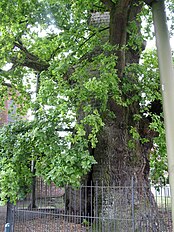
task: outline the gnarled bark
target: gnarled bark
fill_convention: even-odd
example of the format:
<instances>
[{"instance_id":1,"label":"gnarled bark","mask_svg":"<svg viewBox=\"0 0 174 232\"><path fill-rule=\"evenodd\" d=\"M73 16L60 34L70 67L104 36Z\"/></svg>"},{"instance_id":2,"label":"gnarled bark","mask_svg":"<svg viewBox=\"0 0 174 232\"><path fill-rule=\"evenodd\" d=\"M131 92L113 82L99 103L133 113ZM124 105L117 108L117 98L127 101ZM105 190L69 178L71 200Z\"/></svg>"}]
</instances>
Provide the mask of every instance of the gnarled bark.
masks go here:
<instances>
[{"instance_id":1,"label":"gnarled bark","mask_svg":"<svg viewBox=\"0 0 174 232\"><path fill-rule=\"evenodd\" d=\"M138 101L127 107L119 105L111 99L108 100L108 109L115 113L115 119L110 118L109 116L103 115L103 119L105 126L98 136L98 142L97 147L93 150L93 154L97 162L93 167L90 177L92 181L95 185L96 181L99 185L114 186L132 186L132 179L137 187L134 193L134 206L136 207L136 211L134 219L138 221L134 225L135 231L139 231L141 226L142 231L146 226L148 214L152 216L147 231L163 231L163 223L160 219L157 207L153 196L150 189L149 180L149 161L148 157L152 144L153 133L149 132L148 127L149 122L147 119L143 119L139 122L133 121L133 116L139 112L139 106ZM129 36L127 28L129 21L136 20L136 16L142 9L142 3L136 0L132 1L126 0L120 0L115 3L108 1L102 1L110 10L110 23L109 40L112 45L116 45L116 49L115 52L118 57L118 61L116 67L119 78L122 80L124 71L127 64L134 63L138 63L141 50L134 50L130 48L125 51L125 46ZM101 207L105 206L105 214L111 213L112 209L114 213L113 205L118 205L117 211L121 210L123 219L132 214L131 207L131 191L127 191L126 198L124 192L114 191L109 194L105 191ZM149 142L142 144L140 140L135 141L135 145L134 149L130 149L128 145L131 139L130 130L131 126L136 128L139 134L149 139ZM76 205L76 214L78 215L85 211L85 205L81 208ZM130 229L126 229L126 225L122 225L122 229L118 231L132 231L132 226ZM137 20L137 27L140 34L140 24ZM147 205L146 210L142 207L142 202ZM130 206L124 210L124 204ZM66 206L70 208L68 200ZM140 221L146 223L141 225ZM89 203L86 199L85 204ZM109 203L108 198L112 201ZM67 195L67 199L71 196ZM86 212L86 217L89 212Z\"/></svg>"}]
</instances>

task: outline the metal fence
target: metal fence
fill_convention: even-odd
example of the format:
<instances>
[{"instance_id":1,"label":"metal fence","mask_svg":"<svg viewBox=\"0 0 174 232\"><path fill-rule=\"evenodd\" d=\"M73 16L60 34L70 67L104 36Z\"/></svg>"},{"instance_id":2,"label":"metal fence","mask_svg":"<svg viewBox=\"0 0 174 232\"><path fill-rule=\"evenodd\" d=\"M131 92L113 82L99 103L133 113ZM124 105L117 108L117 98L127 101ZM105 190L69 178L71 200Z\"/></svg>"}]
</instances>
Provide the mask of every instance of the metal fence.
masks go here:
<instances>
[{"instance_id":1,"label":"metal fence","mask_svg":"<svg viewBox=\"0 0 174 232\"><path fill-rule=\"evenodd\" d=\"M155 188L150 188L146 186L137 186L133 181L131 186L99 186L98 184L87 186L81 186L77 190L70 187L58 188L53 184L49 186L38 179L37 184L35 198L35 202L36 208L31 208L31 193L26 198L19 201L15 206L9 203L8 204L7 222L9 222L11 226L10 232L95 232L146 232L172 232L171 223L171 200L168 188L160 187L156 190Z\"/></svg>"}]
</instances>

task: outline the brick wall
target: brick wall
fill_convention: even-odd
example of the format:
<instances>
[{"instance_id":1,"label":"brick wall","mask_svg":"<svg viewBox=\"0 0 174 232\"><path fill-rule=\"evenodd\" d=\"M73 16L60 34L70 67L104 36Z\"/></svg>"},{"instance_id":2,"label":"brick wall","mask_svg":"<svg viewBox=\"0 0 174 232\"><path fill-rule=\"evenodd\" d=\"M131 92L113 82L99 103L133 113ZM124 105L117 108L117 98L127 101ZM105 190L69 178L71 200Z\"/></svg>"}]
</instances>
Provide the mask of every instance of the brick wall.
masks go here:
<instances>
[{"instance_id":1,"label":"brick wall","mask_svg":"<svg viewBox=\"0 0 174 232\"><path fill-rule=\"evenodd\" d=\"M9 99L5 101L5 106L4 108L6 109L0 110L0 126L1 126L8 123L13 122L15 119L16 110L16 106L14 104L13 106L13 101L10 97Z\"/></svg>"},{"instance_id":2,"label":"brick wall","mask_svg":"<svg viewBox=\"0 0 174 232\"><path fill-rule=\"evenodd\" d=\"M0 112L0 126L2 126L4 124L8 123L8 101L6 101L5 104L5 109L1 111Z\"/></svg>"},{"instance_id":3,"label":"brick wall","mask_svg":"<svg viewBox=\"0 0 174 232\"><path fill-rule=\"evenodd\" d=\"M94 12L96 13L92 13L91 16L90 23L97 26L99 25L100 26L102 25L109 26L110 15L109 12L99 13L101 12Z\"/></svg>"}]
</instances>

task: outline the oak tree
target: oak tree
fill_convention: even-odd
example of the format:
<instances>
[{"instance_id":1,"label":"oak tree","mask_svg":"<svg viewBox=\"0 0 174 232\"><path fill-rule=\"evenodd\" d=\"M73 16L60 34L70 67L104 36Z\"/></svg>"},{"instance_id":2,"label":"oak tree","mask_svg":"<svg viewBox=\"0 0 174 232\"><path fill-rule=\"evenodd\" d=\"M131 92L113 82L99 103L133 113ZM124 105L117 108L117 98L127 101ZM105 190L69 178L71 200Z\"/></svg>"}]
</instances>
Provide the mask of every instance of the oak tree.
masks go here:
<instances>
[{"instance_id":1,"label":"oak tree","mask_svg":"<svg viewBox=\"0 0 174 232\"><path fill-rule=\"evenodd\" d=\"M0 131L0 177L1 199L5 200L9 196L14 202L22 192L22 186L30 186L31 182L30 162L34 159L36 163L36 175L43 177L47 182L52 181L59 186L70 184L76 186L85 180L89 182L107 185L131 185L132 177L136 182L138 186L149 185L150 159L151 159L153 177L156 182L167 170L166 165L163 120L157 58L156 51L145 50L146 40L153 36L151 8L148 1L132 0L77 0L67 1L43 0L10 1L2 0L0 4L0 34L1 98L1 106L10 96L18 107L18 115L26 115L28 108L36 118L31 121L26 121L21 118L18 122L3 127ZM32 93L36 87L36 78L39 74L38 90L37 94ZM172 1L166 1L169 7L172 8ZM163 169L159 168L158 162L163 165Z\"/></svg>"}]
</instances>

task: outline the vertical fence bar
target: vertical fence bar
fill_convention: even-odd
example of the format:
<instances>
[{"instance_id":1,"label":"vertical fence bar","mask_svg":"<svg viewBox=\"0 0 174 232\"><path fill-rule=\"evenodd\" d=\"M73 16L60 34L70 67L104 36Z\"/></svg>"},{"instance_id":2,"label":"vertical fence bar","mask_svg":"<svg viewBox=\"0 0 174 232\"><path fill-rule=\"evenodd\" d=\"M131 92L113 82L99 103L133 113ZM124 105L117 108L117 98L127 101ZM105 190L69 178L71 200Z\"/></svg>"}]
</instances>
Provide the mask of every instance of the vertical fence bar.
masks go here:
<instances>
[{"instance_id":1,"label":"vertical fence bar","mask_svg":"<svg viewBox=\"0 0 174 232\"><path fill-rule=\"evenodd\" d=\"M152 202L154 201L154 197L152 193L151 194L151 189L149 195L150 193L150 216L149 214L150 218L150 223L149 224L150 226L153 225L154 221L153 216L153 209L154 207L155 208L154 204ZM148 188L148 187L147 186L147 188ZM156 209L154 209L154 210L155 210Z\"/></svg>"},{"instance_id":2,"label":"vertical fence bar","mask_svg":"<svg viewBox=\"0 0 174 232\"><path fill-rule=\"evenodd\" d=\"M104 204L106 204L105 209L106 207L105 211L106 209L106 218L107 216L106 222L106 226L108 229L109 232L110 230L110 210L109 212L110 206L110 189L108 184L106 191L107 191L106 203Z\"/></svg>"},{"instance_id":3,"label":"vertical fence bar","mask_svg":"<svg viewBox=\"0 0 174 232\"><path fill-rule=\"evenodd\" d=\"M114 231L117 231L116 225L117 221L117 217L116 212L117 214L116 209L116 204L115 206L116 202L114 198ZM116 194L116 189L114 184L114 197Z\"/></svg>"},{"instance_id":4,"label":"vertical fence bar","mask_svg":"<svg viewBox=\"0 0 174 232\"><path fill-rule=\"evenodd\" d=\"M104 224L103 224L105 219L104 216L104 209L103 205L104 201L104 196L103 187L104 189L103 180L102 183L102 188L101 186L102 191L102 195L101 200L102 198L101 202L102 208L102 215L101 213L102 220L101 218L102 224L102 232L104 232Z\"/></svg>"},{"instance_id":5,"label":"vertical fence bar","mask_svg":"<svg viewBox=\"0 0 174 232\"><path fill-rule=\"evenodd\" d=\"M121 209L119 212L118 210L118 221L117 219L118 223L118 230L120 230L120 225L122 221L124 223L123 217L123 213ZM118 204L119 207L118 208L122 205L121 197L120 197L123 191L123 188L120 186L118 186L117 191L118 191L118 195L119 199Z\"/></svg>"},{"instance_id":6,"label":"vertical fence bar","mask_svg":"<svg viewBox=\"0 0 174 232\"><path fill-rule=\"evenodd\" d=\"M94 215L94 208L93 203L94 205L94 201L93 198L94 200L93 191L93 184L91 180L90 193L90 200L91 204L90 202L91 213L91 217L90 224L91 226L94 221L94 217L93 219Z\"/></svg>"},{"instance_id":7,"label":"vertical fence bar","mask_svg":"<svg viewBox=\"0 0 174 232\"><path fill-rule=\"evenodd\" d=\"M148 219L147 215L148 207L148 203L146 199L146 189L144 185L142 186L140 186L141 191L142 189L141 197L143 200L144 215L143 216L143 230L147 231L148 232L149 228L148 227L148 220L151 220L149 219Z\"/></svg>"},{"instance_id":8,"label":"vertical fence bar","mask_svg":"<svg viewBox=\"0 0 174 232\"><path fill-rule=\"evenodd\" d=\"M132 231L135 232L135 218L134 205L134 179L133 176L131 181L132 183Z\"/></svg>"},{"instance_id":9,"label":"vertical fence bar","mask_svg":"<svg viewBox=\"0 0 174 232\"><path fill-rule=\"evenodd\" d=\"M96 226L96 186L93 182L93 221L90 226L90 230L91 232L93 227L95 230Z\"/></svg>"},{"instance_id":10,"label":"vertical fence bar","mask_svg":"<svg viewBox=\"0 0 174 232\"><path fill-rule=\"evenodd\" d=\"M14 230L13 226L14 222L14 207L12 203L11 204L9 200L8 199L7 206L6 221L6 230L7 228L6 232L7 231L13 232Z\"/></svg>"},{"instance_id":11,"label":"vertical fence bar","mask_svg":"<svg viewBox=\"0 0 174 232\"><path fill-rule=\"evenodd\" d=\"M73 222L75 227L76 227L76 223L79 223L79 219L78 216L79 218L78 211L78 205L77 204L79 203L77 199L78 198L77 193L77 191L79 190L75 189L73 191L73 205L74 211L73 209L74 216L72 222Z\"/></svg>"},{"instance_id":12,"label":"vertical fence bar","mask_svg":"<svg viewBox=\"0 0 174 232\"><path fill-rule=\"evenodd\" d=\"M99 222L100 224L99 219L98 204L98 182L96 181L95 196L96 202L95 217L95 222L96 220L95 225L96 230L100 230L98 229L99 227Z\"/></svg>"},{"instance_id":13,"label":"vertical fence bar","mask_svg":"<svg viewBox=\"0 0 174 232\"><path fill-rule=\"evenodd\" d=\"M80 209L80 213L79 214L81 223L82 221L82 217L83 219L82 214L82 186L80 186L79 191L79 196L80 200L79 198L80 206L79 204Z\"/></svg>"}]
</instances>

